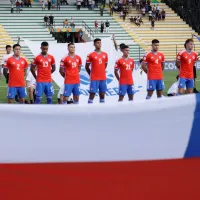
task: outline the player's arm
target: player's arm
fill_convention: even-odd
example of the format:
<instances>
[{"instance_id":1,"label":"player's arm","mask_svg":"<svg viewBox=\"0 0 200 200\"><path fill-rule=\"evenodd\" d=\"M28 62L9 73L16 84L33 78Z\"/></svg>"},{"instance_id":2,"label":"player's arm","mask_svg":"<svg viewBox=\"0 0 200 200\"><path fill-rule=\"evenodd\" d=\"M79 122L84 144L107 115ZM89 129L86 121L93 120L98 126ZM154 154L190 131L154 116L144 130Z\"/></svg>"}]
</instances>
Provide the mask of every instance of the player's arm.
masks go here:
<instances>
[{"instance_id":1,"label":"player's arm","mask_svg":"<svg viewBox=\"0 0 200 200\"><path fill-rule=\"evenodd\" d=\"M87 58L85 66L85 68L89 76L90 76L91 70L90 71L91 58L90 57L92 56L88 55Z\"/></svg>"},{"instance_id":2,"label":"player's arm","mask_svg":"<svg viewBox=\"0 0 200 200\"><path fill-rule=\"evenodd\" d=\"M37 78L36 74L35 70L36 72L36 65L32 64L31 65L31 69L30 70L32 74L35 79Z\"/></svg>"},{"instance_id":3,"label":"player's arm","mask_svg":"<svg viewBox=\"0 0 200 200\"><path fill-rule=\"evenodd\" d=\"M60 70L59 71L62 77L65 78L65 68L64 67L60 67Z\"/></svg>"},{"instance_id":4,"label":"player's arm","mask_svg":"<svg viewBox=\"0 0 200 200\"><path fill-rule=\"evenodd\" d=\"M115 35L113 33L113 41L115 48L116 51L118 51L118 47L117 43L115 39Z\"/></svg>"},{"instance_id":5,"label":"player's arm","mask_svg":"<svg viewBox=\"0 0 200 200\"><path fill-rule=\"evenodd\" d=\"M18 39L17 44L20 44L20 37L18 35Z\"/></svg>"},{"instance_id":6,"label":"player's arm","mask_svg":"<svg viewBox=\"0 0 200 200\"><path fill-rule=\"evenodd\" d=\"M56 69L56 65L54 63L51 67L51 73L53 73Z\"/></svg>"},{"instance_id":7,"label":"player's arm","mask_svg":"<svg viewBox=\"0 0 200 200\"><path fill-rule=\"evenodd\" d=\"M141 67L144 72L147 73L148 63L144 62L142 62Z\"/></svg>"},{"instance_id":8,"label":"player's arm","mask_svg":"<svg viewBox=\"0 0 200 200\"><path fill-rule=\"evenodd\" d=\"M2 65L3 69L3 74L6 79L10 78L8 76L8 60L6 60L8 59L4 60Z\"/></svg>"},{"instance_id":9,"label":"player's arm","mask_svg":"<svg viewBox=\"0 0 200 200\"><path fill-rule=\"evenodd\" d=\"M119 81L120 77L119 76L119 63L118 62L120 61L116 61L114 69L114 73L117 80Z\"/></svg>"},{"instance_id":10,"label":"player's arm","mask_svg":"<svg viewBox=\"0 0 200 200\"><path fill-rule=\"evenodd\" d=\"M181 57L180 52L177 56L176 61L176 66L179 70L180 68L180 63Z\"/></svg>"},{"instance_id":11,"label":"player's arm","mask_svg":"<svg viewBox=\"0 0 200 200\"><path fill-rule=\"evenodd\" d=\"M8 69L6 68L3 69L3 74L6 79L8 79Z\"/></svg>"}]
</instances>

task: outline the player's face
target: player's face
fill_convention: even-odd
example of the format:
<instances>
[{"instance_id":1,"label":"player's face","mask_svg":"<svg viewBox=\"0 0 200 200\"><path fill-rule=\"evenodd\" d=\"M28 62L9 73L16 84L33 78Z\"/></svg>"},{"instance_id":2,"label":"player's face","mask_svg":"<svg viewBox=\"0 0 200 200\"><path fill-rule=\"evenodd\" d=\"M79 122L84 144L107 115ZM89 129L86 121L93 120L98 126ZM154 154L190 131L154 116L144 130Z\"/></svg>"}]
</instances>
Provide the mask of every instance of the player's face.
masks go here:
<instances>
[{"instance_id":1,"label":"player's face","mask_svg":"<svg viewBox=\"0 0 200 200\"><path fill-rule=\"evenodd\" d=\"M11 48L7 48L6 50L8 55L9 54L11 53Z\"/></svg>"},{"instance_id":2,"label":"player's face","mask_svg":"<svg viewBox=\"0 0 200 200\"><path fill-rule=\"evenodd\" d=\"M15 57L16 56L20 56L21 50L22 49L18 46L13 49Z\"/></svg>"},{"instance_id":3,"label":"player's face","mask_svg":"<svg viewBox=\"0 0 200 200\"><path fill-rule=\"evenodd\" d=\"M98 42L94 42L96 43L94 45L96 49L101 49L101 41L96 41Z\"/></svg>"},{"instance_id":4,"label":"player's face","mask_svg":"<svg viewBox=\"0 0 200 200\"><path fill-rule=\"evenodd\" d=\"M191 49L192 51L194 47L194 43L192 42L188 42L190 43L186 44L186 49L191 51Z\"/></svg>"},{"instance_id":5,"label":"player's face","mask_svg":"<svg viewBox=\"0 0 200 200\"><path fill-rule=\"evenodd\" d=\"M129 53L129 48L124 49L122 50L123 54L123 56L128 57Z\"/></svg>"},{"instance_id":6,"label":"player's face","mask_svg":"<svg viewBox=\"0 0 200 200\"><path fill-rule=\"evenodd\" d=\"M158 51L159 47L159 43L155 43L153 44L152 45L152 50L154 51Z\"/></svg>"},{"instance_id":7,"label":"player's face","mask_svg":"<svg viewBox=\"0 0 200 200\"><path fill-rule=\"evenodd\" d=\"M48 46L42 46L41 48L43 56L44 55L46 55L48 51Z\"/></svg>"},{"instance_id":8,"label":"player's face","mask_svg":"<svg viewBox=\"0 0 200 200\"><path fill-rule=\"evenodd\" d=\"M68 48L69 53L75 53L75 45L70 45Z\"/></svg>"}]
</instances>

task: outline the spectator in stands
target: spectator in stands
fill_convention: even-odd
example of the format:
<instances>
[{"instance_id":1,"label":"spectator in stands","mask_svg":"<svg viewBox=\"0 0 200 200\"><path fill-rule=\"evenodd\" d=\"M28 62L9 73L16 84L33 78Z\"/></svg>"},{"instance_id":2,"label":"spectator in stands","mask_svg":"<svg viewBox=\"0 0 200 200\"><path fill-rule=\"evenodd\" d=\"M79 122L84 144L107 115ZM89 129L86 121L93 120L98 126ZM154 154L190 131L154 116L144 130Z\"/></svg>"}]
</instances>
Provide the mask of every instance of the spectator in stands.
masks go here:
<instances>
[{"instance_id":1,"label":"spectator in stands","mask_svg":"<svg viewBox=\"0 0 200 200\"><path fill-rule=\"evenodd\" d=\"M42 10L45 10L46 6L46 4L45 0L43 0L42 3Z\"/></svg>"},{"instance_id":2,"label":"spectator in stands","mask_svg":"<svg viewBox=\"0 0 200 200\"><path fill-rule=\"evenodd\" d=\"M103 16L104 6L105 5L101 4L100 9L100 15Z\"/></svg>"},{"instance_id":3,"label":"spectator in stands","mask_svg":"<svg viewBox=\"0 0 200 200\"><path fill-rule=\"evenodd\" d=\"M102 20L101 25L101 33L105 32L104 31L104 22Z\"/></svg>"},{"instance_id":4,"label":"spectator in stands","mask_svg":"<svg viewBox=\"0 0 200 200\"><path fill-rule=\"evenodd\" d=\"M153 18L151 22L151 29L154 30L155 24L155 19Z\"/></svg>"},{"instance_id":5,"label":"spectator in stands","mask_svg":"<svg viewBox=\"0 0 200 200\"><path fill-rule=\"evenodd\" d=\"M130 21L132 24L134 21L134 20L133 16L131 16Z\"/></svg>"},{"instance_id":6,"label":"spectator in stands","mask_svg":"<svg viewBox=\"0 0 200 200\"><path fill-rule=\"evenodd\" d=\"M156 12L159 13L160 12L160 8L158 3L156 7Z\"/></svg>"},{"instance_id":7,"label":"spectator in stands","mask_svg":"<svg viewBox=\"0 0 200 200\"><path fill-rule=\"evenodd\" d=\"M147 3L145 6L145 13L148 13L149 11L149 7Z\"/></svg>"},{"instance_id":8,"label":"spectator in stands","mask_svg":"<svg viewBox=\"0 0 200 200\"><path fill-rule=\"evenodd\" d=\"M88 0L88 9L91 10L92 8L92 0Z\"/></svg>"},{"instance_id":9,"label":"spectator in stands","mask_svg":"<svg viewBox=\"0 0 200 200\"><path fill-rule=\"evenodd\" d=\"M161 12L159 12L158 15L157 21L160 21L162 18Z\"/></svg>"},{"instance_id":10,"label":"spectator in stands","mask_svg":"<svg viewBox=\"0 0 200 200\"><path fill-rule=\"evenodd\" d=\"M110 16L113 16L114 9L114 5L113 4L110 8Z\"/></svg>"},{"instance_id":11,"label":"spectator in stands","mask_svg":"<svg viewBox=\"0 0 200 200\"><path fill-rule=\"evenodd\" d=\"M84 41L83 40L82 41L83 33L82 29L79 30L80 42Z\"/></svg>"},{"instance_id":12,"label":"spectator in stands","mask_svg":"<svg viewBox=\"0 0 200 200\"><path fill-rule=\"evenodd\" d=\"M53 26L54 22L54 16L52 16L52 13L49 17L50 22L50 26Z\"/></svg>"},{"instance_id":13,"label":"spectator in stands","mask_svg":"<svg viewBox=\"0 0 200 200\"><path fill-rule=\"evenodd\" d=\"M140 24L144 24L142 18L143 17L138 16L139 22Z\"/></svg>"},{"instance_id":14,"label":"spectator in stands","mask_svg":"<svg viewBox=\"0 0 200 200\"><path fill-rule=\"evenodd\" d=\"M166 13L164 9L162 9L161 14L162 19L164 22L166 14Z\"/></svg>"},{"instance_id":15,"label":"spectator in stands","mask_svg":"<svg viewBox=\"0 0 200 200\"><path fill-rule=\"evenodd\" d=\"M75 28L75 24L73 20L71 20L70 25L71 28Z\"/></svg>"},{"instance_id":16,"label":"spectator in stands","mask_svg":"<svg viewBox=\"0 0 200 200\"><path fill-rule=\"evenodd\" d=\"M144 6L141 10L142 17L143 16L145 16L146 12L146 10Z\"/></svg>"},{"instance_id":17,"label":"spectator in stands","mask_svg":"<svg viewBox=\"0 0 200 200\"><path fill-rule=\"evenodd\" d=\"M51 0L48 0L48 10L50 10L52 5L52 4Z\"/></svg>"},{"instance_id":18,"label":"spectator in stands","mask_svg":"<svg viewBox=\"0 0 200 200\"><path fill-rule=\"evenodd\" d=\"M16 3L16 12L20 13L20 2L17 0Z\"/></svg>"},{"instance_id":19,"label":"spectator in stands","mask_svg":"<svg viewBox=\"0 0 200 200\"><path fill-rule=\"evenodd\" d=\"M152 21L152 17L153 19L152 14L152 10L150 10L149 13L149 21Z\"/></svg>"},{"instance_id":20,"label":"spectator in stands","mask_svg":"<svg viewBox=\"0 0 200 200\"><path fill-rule=\"evenodd\" d=\"M96 1L92 0L91 10L94 10L95 6L95 2Z\"/></svg>"},{"instance_id":21,"label":"spectator in stands","mask_svg":"<svg viewBox=\"0 0 200 200\"><path fill-rule=\"evenodd\" d=\"M94 21L95 31L95 33L98 33L98 22L96 21Z\"/></svg>"},{"instance_id":22,"label":"spectator in stands","mask_svg":"<svg viewBox=\"0 0 200 200\"><path fill-rule=\"evenodd\" d=\"M140 18L138 16L135 22L136 25L139 26L140 26Z\"/></svg>"},{"instance_id":23,"label":"spectator in stands","mask_svg":"<svg viewBox=\"0 0 200 200\"><path fill-rule=\"evenodd\" d=\"M150 0L147 0L147 5L150 6L151 2Z\"/></svg>"},{"instance_id":24,"label":"spectator in stands","mask_svg":"<svg viewBox=\"0 0 200 200\"><path fill-rule=\"evenodd\" d=\"M48 19L49 19L47 15L44 16L44 22L46 28L48 23Z\"/></svg>"},{"instance_id":25,"label":"spectator in stands","mask_svg":"<svg viewBox=\"0 0 200 200\"><path fill-rule=\"evenodd\" d=\"M31 0L28 0L28 7L32 7Z\"/></svg>"},{"instance_id":26,"label":"spectator in stands","mask_svg":"<svg viewBox=\"0 0 200 200\"><path fill-rule=\"evenodd\" d=\"M77 8L77 10L80 10L81 6L81 0L77 0L76 2Z\"/></svg>"},{"instance_id":27,"label":"spectator in stands","mask_svg":"<svg viewBox=\"0 0 200 200\"><path fill-rule=\"evenodd\" d=\"M63 28L69 28L68 19L65 19L63 23Z\"/></svg>"},{"instance_id":28,"label":"spectator in stands","mask_svg":"<svg viewBox=\"0 0 200 200\"><path fill-rule=\"evenodd\" d=\"M28 7L28 0L24 0L24 6Z\"/></svg>"},{"instance_id":29,"label":"spectator in stands","mask_svg":"<svg viewBox=\"0 0 200 200\"><path fill-rule=\"evenodd\" d=\"M106 33L109 33L110 23L108 20L105 22L106 29Z\"/></svg>"},{"instance_id":30,"label":"spectator in stands","mask_svg":"<svg viewBox=\"0 0 200 200\"><path fill-rule=\"evenodd\" d=\"M126 19L127 14L127 10L125 8L123 11L123 21L127 20Z\"/></svg>"},{"instance_id":31,"label":"spectator in stands","mask_svg":"<svg viewBox=\"0 0 200 200\"><path fill-rule=\"evenodd\" d=\"M140 0L136 0L136 10L139 10L140 8Z\"/></svg>"},{"instance_id":32,"label":"spectator in stands","mask_svg":"<svg viewBox=\"0 0 200 200\"><path fill-rule=\"evenodd\" d=\"M11 8L11 13L15 12L14 11L14 7L12 3Z\"/></svg>"},{"instance_id":33,"label":"spectator in stands","mask_svg":"<svg viewBox=\"0 0 200 200\"><path fill-rule=\"evenodd\" d=\"M124 13L123 12L122 10L120 13L120 19L123 18Z\"/></svg>"},{"instance_id":34,"label":"spectator in stands","mask_svg":"<svg viewBox=\"0 0 200 200\"><path fill-rule=\"evenodd\" d=\"M57 0L57 10L60 10L60 6L61 4L60 0Z\"/></svg>"}]
</instances>

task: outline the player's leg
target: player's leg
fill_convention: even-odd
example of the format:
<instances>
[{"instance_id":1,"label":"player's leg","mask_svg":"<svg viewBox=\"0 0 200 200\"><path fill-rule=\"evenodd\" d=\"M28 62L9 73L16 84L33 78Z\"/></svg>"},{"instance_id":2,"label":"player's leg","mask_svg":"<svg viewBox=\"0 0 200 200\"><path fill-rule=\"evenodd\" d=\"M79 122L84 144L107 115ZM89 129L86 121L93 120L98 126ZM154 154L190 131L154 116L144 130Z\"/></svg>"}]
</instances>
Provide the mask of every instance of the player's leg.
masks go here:
<instances>
[{"instance_id":1,"label":"player's leg","mask_svg":"<svg viewBox=\"0 0 200 200\"><path fill-rule=\"evenodd\" d=\"M73 89L73 85L75 84L65 84L65 86L63 96L63 104L67 104L68 101L70 96L71 96L72 91Z\"/></svg>"},{"instance_id":2,"label":"player's leg","mask_svg":"<svg viewBox=\"0 0 200 200\"><path fill-rule=\"evenodd\" d=\"M95 95L98 91L98 89L99 81L97 81L91 80L90 85L89 93L90 93L88 101L88 103L91 103L89 104L93 103L93 98L94 100Z\"/></svg>"},{"instance_id":3,"label":"player's leg","mask_svg":"<svg viewBox=\"0 0 200 200\"><path fill-rule=\"evenodd\" d=\"M52 99L54 92L53 84L51 83L45 83L45 90L44 91L46 96L47 104L52 104Z\"/></svg>"},{"instance_id":4,"label":"player's leg","mask_svg":"<svg viewBox=\"0 0 200 200\"><path fill-rule=\"evenodd\" d=\"M187 79L186 84L186 88L187 94L192 94L193 93L194 85L194 79Z\"/></svg>"},{"instance_id":5,"label":"player's leg","mask_svg":"<svg viewBox=\"0 0 200 200\"><path fill-rule=\"evenodd\" d=\"M28 92L31 105L32 103L33 105L34 99L34 89L31 85L29 88L28 86Z\"/></svg>"},{"instance_id":6,"label":"player's leg","mask_svg":"<svg viewBox=\"0 0 200 200\"><path fill-rule=\"evenodd\" d=\"M157 94L157 98L162 98L163 94L164 86L164 81L162 80L157 80L156 87Z\"/></svg>"},{"instance_id":7,"label":"player's leg","mask_svg":"<svg viewBox=\"0 0 200 200\"><path fill-rule=\"evenodd\" d=\"M35 93L36 97L35 100L35 104L40 104L41 102L42 96L44 92L44 83L40 82L38 82L36 83L36 87L35 91L36 89Z\"/></svg>"},{"instance_id":8,"label":"player's leg","mask_svg":"<svg viewBox=\"0 0 200 200\"><path fill-rule=\"evenodd\" d=\"M183 94L185 86L186 86L186 79L184 78L179 78L178 83L178 95L179 95Z\"/></svg>"},{"instance_id":9,"label":"player's leg","mask_svg":"<svg viewBox=\"0 0 200 200\"><path fill-rule=\"evenodd\" d=\"M128 85L127 92L129 99L129 101L133 101L134 95L134 85Z\"/></svg>"},{"instance_id":10,"label":"player's leg","mask_svg":"<svg viewBox=\"0 0 200 200\"><path fill-rule=\"evenodd\" d=\"M128 85L122 84L120 84L119 87L119 101L118 99L119 102L123 101L123 100L128 88Z\"/></svg>"},{"instance_id":11,"label":"player's leg","mask_svg":"<svg viewBox=\"0 0 200 200\"><path fill-rule=\"evenodd\" d=\"M80 90L80 84L74 84L73 90L73 94L74 104L79 104L79 100Z\"/></svg>"},{"instance_id":12,"label":"player's leg","mask_svg":"<svg viewBox=\"0 0 200 200\"><path fill-rule=\"evenodd\" d=\"M105 93L107 89L107 87L106 80L101 80L103 81L99 81L99 91L100 103L105 103Z\"/></svg>"},{"instance_id":13,"label":"player's leg","mask_svg":"<svg viewBox=\"0 0 200 200\"><path fill-rule=\"evenodd\" d=\"M147 95L146 99L151 99L152 96L154 91L156 88L156 80L147 80Z\"/></svg>"},{"instance_id":14,"label":"player's leg","mask_svg":"<svg viewBox=\"0 0 200 200\"><path fill-rule=\"evenodd\" d=\"M20 104L24 104L25 100L25 98L27 95L26 88L24 87L21 87L17 88L17 93L19 97L19 102Z\"/></svg>"},{"instance_id":15,"label":"player's leg","mask_svg":"<svg viewBox=\"0 0 200 200\"><path fill-rule=\"evenodd\" d=\"M14 99L16 95L16 88L14 87L8 87L8 93L7 96L9 105L10 104L14 102Z\"/></svg>"}]
</instances>

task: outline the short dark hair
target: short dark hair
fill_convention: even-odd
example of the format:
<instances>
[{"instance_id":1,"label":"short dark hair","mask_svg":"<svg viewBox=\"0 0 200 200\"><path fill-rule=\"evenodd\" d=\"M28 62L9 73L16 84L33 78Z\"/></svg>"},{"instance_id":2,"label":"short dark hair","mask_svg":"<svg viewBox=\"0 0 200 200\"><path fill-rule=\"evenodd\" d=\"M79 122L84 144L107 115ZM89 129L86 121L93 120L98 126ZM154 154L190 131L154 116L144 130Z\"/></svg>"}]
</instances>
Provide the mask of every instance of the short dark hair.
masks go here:
<instances>
[{"instance_id":1,"label":"short dark hair","mask_svg":"<svg viewBox=\"0 0 200 200\"><path fill-rule=\"evenodd\" d=\"M159 43L159 40L157 39L153 39L152 42L152 44Z\"/></svg>"},{"instance_id":2,"label":"short dark hair","mask_svg":"<svg viewBox=\"0 0 200 200\"><path fill-rule=\"evenodd\" d=\"M41 43L42 48L44 46L49 46L48 42L45 42L45 41Z\"/></svg>"},{"instance_id":3,"label":"short dark hair","mask_svg":"<svg viewBox=\"0 0 200 200\"><path fill-rule=\"evenodd\" d=\"M141 60L138 62L142 63L143 61L143 59L139 59Z\"/></svg>"},{"instance_id":4,"label":"short dark hair","mask_svg":"<svg viewBox=\"0 0 200 200\"><path fill-rule=\"evenodd\" d=\"M126 44L122 43L119 45L119 46L121 50L123 46L126 46L124 45Z\"/></svg>"},{"instance_id":5,"label":"short dark hair","mask_svg":"<svg viewBox=\"0 0 200 200\"><path fill-rule=\"evenodd\" d=\"M11 45L6 45L6 49L11 48Z\"/></svg>"},{"instance_id":6,"label":"short dark hair","mask_svg":"<svg viewBox=\"0 0 200 200\"><path fill-rule=\"evenodd\" d=\"M121 49L123 49L121 50L125 49L130 47L127 45L123 45Z\"/></svg>"},{"instance_id":7,"label":"short dark hair","mask_svg":"<svg viewBox=\"0 0 200 200\"><path fill-rule=\"evenodd\" d=\"M187 39L185 42L184 46L186 49L186 45L191 42L194 42L193 39Z\"/></svg>"},{"instance_id":8,"label":"short dark hair","mask_svg":"<svg viewBox=\"0 0 200 200\"><path fill-rule=\"evenodd\" d=\"M68 46L69 47L76 44L72 43L69 43Z\"/></svg>"},{"instance_id":9,"label":"short dark hair","mask_svg":"<svg viewBox=\"0 0 200 200\"><path fill-rule=\"evenodd\" d=\"M16 47L20 47L20 48L22 47L18 44L14 44L13 47L14 50Z\"/></svg>"},{"instance_id":10,"label":"short dark hair","mask_svg":"<svg viewBox=\"0 0 200 200\"><path fill-rule=\"evenodd\" d=\"M102 40L100 38L96 38L95 40L94 38L94 43L95 43Z\"/></svg>"}]
</instances>

